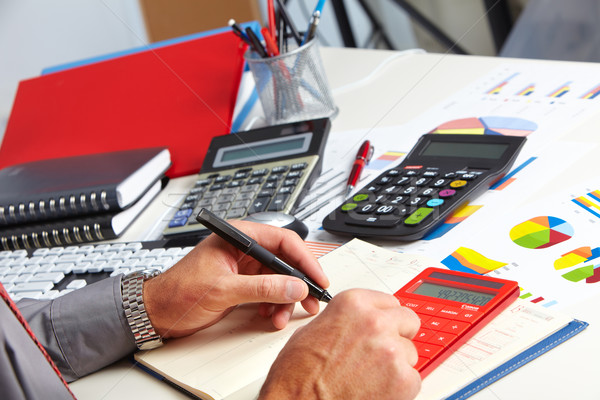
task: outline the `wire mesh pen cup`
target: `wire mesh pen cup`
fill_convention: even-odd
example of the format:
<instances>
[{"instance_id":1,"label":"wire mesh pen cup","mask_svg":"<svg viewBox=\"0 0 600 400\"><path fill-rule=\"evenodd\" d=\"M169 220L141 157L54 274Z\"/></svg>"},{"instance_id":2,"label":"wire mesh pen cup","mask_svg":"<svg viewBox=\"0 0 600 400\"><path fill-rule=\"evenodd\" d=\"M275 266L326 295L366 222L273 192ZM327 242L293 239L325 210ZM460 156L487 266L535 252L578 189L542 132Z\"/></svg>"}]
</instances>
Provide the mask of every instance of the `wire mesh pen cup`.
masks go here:
<instances>
[{"instance_id":1,"label":"wire mesh pen cup","mask_svg":"<svg viewBox=\"0 0 600 400\"><path fill-rule=\"evenodd\" d=\"M334 117L338 110L334 103L321 60L317 40L312 40L306 44L276 57L263 58L255 52L248 50L245 55L245 59L249 66L255 81L256 88L268 124L272 125L297 121L328 117Z\"/></svg>"}]
</instances>

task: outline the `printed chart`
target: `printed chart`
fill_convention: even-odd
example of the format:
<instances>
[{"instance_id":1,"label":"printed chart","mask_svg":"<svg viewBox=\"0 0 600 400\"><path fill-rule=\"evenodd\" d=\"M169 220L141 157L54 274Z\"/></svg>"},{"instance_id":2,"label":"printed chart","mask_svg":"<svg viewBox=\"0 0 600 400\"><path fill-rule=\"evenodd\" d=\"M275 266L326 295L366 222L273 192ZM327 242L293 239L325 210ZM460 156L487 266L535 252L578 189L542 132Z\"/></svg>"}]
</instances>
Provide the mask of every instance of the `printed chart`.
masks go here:
<instances>
[{"instance_id":1,"label":"printed chart","mask_svg":"<svg viewBox=\"0 0 600 400\"><path fill-rule=\"evenodd\" d=\"M563 272L562 277L571 282L580 282L584 281L589 284L600 282L600 262L592 263L592 261L600 257L600 247L592 248L588 246L583 247L580 247L564 254L554 262L554 268L559 271Z\"/></svg>"},{"instance_id":2,"label":"printed chart","mask_svg":"<svg viewBox=\"0 0 600 400\"><path fill-rule=\"evenodd\" d=\"M562 219L550 216L538 216L521 223L513 227L510 232L510 237L512 241L520 246L530 249L541 249L553 246L571 238L574 234L574 230L572 226Z\"/></svg>"}]
</instances>

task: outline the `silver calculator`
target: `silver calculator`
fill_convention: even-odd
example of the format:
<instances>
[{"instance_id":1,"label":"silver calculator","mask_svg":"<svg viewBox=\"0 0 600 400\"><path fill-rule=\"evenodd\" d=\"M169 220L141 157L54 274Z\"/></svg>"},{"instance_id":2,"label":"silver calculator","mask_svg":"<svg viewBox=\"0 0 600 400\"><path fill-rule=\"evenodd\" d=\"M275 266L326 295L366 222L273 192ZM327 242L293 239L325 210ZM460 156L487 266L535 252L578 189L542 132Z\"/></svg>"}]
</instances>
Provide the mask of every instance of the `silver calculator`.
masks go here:
<instances>
[{"instance_id":1,"label":"silver calculator","mask_svg":"<svg viewBox=\"0 0 600 400\"><path fill-rule=\"evenodd\" d=\"M205 231L205 227L197 222L195 217L201 208L205 208L224 219L241 219L251 214L264 211L273 211L291 214L321 172L323 153L330 127L330 120L326 118L316 120L298 122L266 127L229 135L217 136L212 140L194 185L179 204L177 211L169 222L163 233L165 237Z\"/></svg>"}]
</instances>

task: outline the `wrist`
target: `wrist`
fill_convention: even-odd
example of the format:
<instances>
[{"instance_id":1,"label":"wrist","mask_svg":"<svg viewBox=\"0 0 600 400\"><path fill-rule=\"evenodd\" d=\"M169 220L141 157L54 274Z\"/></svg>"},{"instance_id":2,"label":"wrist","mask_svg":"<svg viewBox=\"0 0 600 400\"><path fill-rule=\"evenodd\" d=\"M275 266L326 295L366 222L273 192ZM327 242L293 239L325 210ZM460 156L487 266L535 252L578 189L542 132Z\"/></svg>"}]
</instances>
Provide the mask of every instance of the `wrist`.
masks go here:
<instances>
[{"instance_id":1,"label":"wrist","mask_svg":"<svg viewBox=\"0 0 600 400\"><path fill-rule=\"evenodd\" d=\"M160 336L154 328L146 310L146 306L144 302L144 285L145 281L157 275L157 273L150 273L136 272L123 277L121 284L121 288L124 313L134 338L137 347L141 350L149 350L158 347L162 345L162 340Z\"/></svg>"}]
</instances>

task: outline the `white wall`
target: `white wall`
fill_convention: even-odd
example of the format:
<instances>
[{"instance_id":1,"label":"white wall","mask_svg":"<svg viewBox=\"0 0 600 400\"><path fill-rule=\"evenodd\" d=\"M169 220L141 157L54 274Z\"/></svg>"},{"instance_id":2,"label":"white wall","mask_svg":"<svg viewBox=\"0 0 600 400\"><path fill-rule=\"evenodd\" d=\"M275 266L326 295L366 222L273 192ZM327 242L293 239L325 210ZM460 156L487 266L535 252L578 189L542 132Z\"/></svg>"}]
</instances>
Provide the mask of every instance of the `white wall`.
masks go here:
<instances>
[{"instance_id":1,"label":"white wall","mask_svg":"<svg viewBox=\"0 0 600 400\"><path fill-rule=\"evenodd\" d=\"M0 140L3 135L5 126L11 109L18 82L24 79L38 76L44 68L147 44L146 34L137 0L0 0Z\"/></svg>"}]
</instances>

